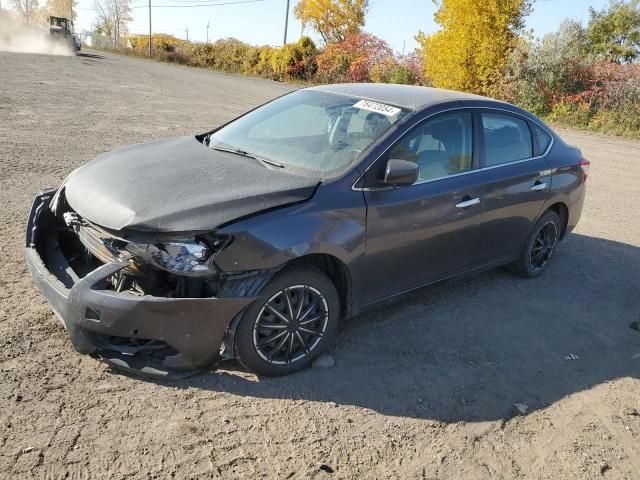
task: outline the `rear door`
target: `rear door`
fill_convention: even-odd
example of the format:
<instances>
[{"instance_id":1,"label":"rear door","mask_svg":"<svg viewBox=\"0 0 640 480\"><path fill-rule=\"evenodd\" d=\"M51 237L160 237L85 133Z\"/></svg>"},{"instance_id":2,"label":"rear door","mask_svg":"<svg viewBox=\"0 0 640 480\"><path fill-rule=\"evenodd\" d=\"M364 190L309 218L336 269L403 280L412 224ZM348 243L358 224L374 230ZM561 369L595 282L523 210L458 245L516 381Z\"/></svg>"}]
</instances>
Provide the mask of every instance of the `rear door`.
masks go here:
<instances>
[{"instance_id":1,"label":"rear door","mask_svg":"<svg viewBox=\"0 0 640 480\"><path fill-rule=\"evenodd\" d=\"M510 258L517 254L524 243L545 202L549 198L551 182L551 170L543 155L550 145L551 138L541 127L518 115L499 110L481 110L480 115L481 163L485 185L483 196L483 217L479 258L485 264Z\"/></svg>"},{"instance_id":2,"label":"rear door","mask_svg":"<svg viewBox=\"0 0 640 480\"><path fill-rule=\"evenodd\" d=\"M414 161L419 165L420 178L414 185L394 188L383 185L375 185L364 190L367 207L367 236L365 261L366 303L428 283L472 268L477 264L476 260L481 212L482 179L478 169L479 157L474 149L473 116L470 111L462 110L433 116L414 127L381 157L368 174L380 176L390 158Z\"/></svg>"}]
</instances>

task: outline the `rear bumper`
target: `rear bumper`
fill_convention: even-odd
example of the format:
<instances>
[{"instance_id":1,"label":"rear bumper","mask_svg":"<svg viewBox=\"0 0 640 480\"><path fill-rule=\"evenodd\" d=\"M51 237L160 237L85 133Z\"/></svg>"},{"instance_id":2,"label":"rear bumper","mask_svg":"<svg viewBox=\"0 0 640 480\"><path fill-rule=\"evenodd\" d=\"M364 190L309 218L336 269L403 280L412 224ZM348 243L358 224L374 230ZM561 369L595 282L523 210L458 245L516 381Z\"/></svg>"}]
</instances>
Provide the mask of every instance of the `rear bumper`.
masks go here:
<instances>
[{"instance_id":1,"label":"rear bumper","mask_svg":"<svg viewBox=\"0 0 640 480\"><path fill-rule=\"evenodd\" d=\"M75 282L69 274L70 267L61 251L47 248L45 258L40 253L38 247L51 233L38 223L42 213L47 210L54 192L46 192L37 196L31 211L27 232L26 261L36 286L66 327L72 344L81 353L96 353L125 369L166 376L169 370L189 370L202 368L217 363L224 335L232 319L250 303L254 298L171 298L135 295L106 289L105 279L128 265L121 262L106 263ZM145 344L158 348L158 342L166 344L171 354L159 359L150 356ZM113 337L135 341L137 346L115 344L108 340Z\"/></svg>"}]
</instances>

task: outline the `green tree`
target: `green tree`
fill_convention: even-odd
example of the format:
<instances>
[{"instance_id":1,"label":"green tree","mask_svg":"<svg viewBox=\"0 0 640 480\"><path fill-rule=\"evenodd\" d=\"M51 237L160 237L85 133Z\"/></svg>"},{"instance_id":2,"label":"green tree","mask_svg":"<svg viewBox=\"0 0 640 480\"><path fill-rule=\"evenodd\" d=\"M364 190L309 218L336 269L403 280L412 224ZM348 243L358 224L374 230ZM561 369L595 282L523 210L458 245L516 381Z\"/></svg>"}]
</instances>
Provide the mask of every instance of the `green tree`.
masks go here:
<instances>
[{"instance_id":1,"label":"green tree","mask_svg":"<svg viewBox=\"0 0 640 480\"><path fill-rule=\"evenodd\" d=\"M359 33L364 25L365 17L368 11L369 5L369 0L300 0L294 10L294 14L305 26L310 25L322 38L326 44L344 41L350 35Z\"/></svg>"},{"instance_id":2,"label":"green tree","mask_svg":"<svg viewBox=\"0 0 640 480\"><path fill-rule=\"evenodd\" d=\"M574 95L590 86L589 70L593 60L589 53L585 30L580 23L572 20L565 20L556 32L547 33L542 39L533 39L521 38L512 55L510 64L500 84L500 91L498 95L501 99L517 104L539 115L546 115L555 101L568 95Z\"/></svg>"},{"instance_id":3,"label":"green tree","mask_svg":"<svg viewBox=\"0 0 640 480\"><path fill-rule=\"evenodd\" d=\"M606 60L618 63L632 62L640 58L640 0L633 0L626 2L622 0L611 0L608 7L600 11L590 8L590 19L587 30L587 35L593 52Z\"/></svg>"},{"instance_id":4,"label":"green tree","mask_svg":"<svg viewBox=\"0 0 640 480\"><path fill-rule=\"evenodd\" d=\"M524 30L524 20L531 10L532 0L485 0L481 2L474 0L433 0L438 8L434 18L442 29L431 35L426 35L420 32L416 38L420 45L420 52L424 65L426 78L438 87L466 91L485 95L494 93L495 85L500 81L518 40L519 34Z\"/></svg>"}]
</instances>

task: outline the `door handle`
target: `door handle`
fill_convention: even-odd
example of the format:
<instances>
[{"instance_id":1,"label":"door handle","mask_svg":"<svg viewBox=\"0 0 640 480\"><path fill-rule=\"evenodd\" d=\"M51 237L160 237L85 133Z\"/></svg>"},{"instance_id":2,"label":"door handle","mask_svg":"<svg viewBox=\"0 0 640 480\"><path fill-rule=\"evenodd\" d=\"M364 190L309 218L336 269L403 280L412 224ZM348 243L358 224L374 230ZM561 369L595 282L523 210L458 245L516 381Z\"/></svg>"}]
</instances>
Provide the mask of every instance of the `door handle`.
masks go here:
<instances>
[{"instance_id":1,"label":"door handle","mask_svg":"<svg viewBox=\"0 0 640 480\"><path fill-rule=\"evenodd\" d=\"M536 192L545 190L547 187L547 183L545 182L537 182L529 189L532 191Z\"/></svg>"},{"instance_id":2,"label":"door handle","mask_svg":"<svg viewBox=\"0 0 640 480\"><path fill-rule=\"evenodd\" d=\"M462 202L456 204L457 209L458 208L466 208L480 203L480 198L477 197L475 198L464 197L468 199L462 201Z\"/></svg>"}]
</instances>

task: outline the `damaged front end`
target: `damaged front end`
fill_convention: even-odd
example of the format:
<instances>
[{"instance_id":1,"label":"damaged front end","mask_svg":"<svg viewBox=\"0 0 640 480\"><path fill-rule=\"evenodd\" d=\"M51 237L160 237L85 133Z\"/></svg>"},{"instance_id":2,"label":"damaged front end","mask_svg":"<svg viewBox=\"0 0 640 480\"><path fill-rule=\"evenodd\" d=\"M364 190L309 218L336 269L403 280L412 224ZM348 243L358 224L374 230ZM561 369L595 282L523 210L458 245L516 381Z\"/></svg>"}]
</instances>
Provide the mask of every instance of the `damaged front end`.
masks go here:
<instances>
[{"instance_id":1,"label":"damaged front end","mask_svg":"<svg viewBox=\"0 0 640 480\"><path fill-rule=\"evenodd\" d=\"M27 263L35 282L67 329L73 346L81 353L96 354L118 367L139 373L164 377L180 376L179 372L191 371L211 366L219 361L226 334L232 321L252 302L273 272L253 271L230 275L219 270L214 259L233 239L215 234L172 236L166 234L113 232L91 223L74 212L65 201L63 192L51 190L40 193L36 198L29 217L26 242Z\"/></svg>"}]
</instances>

